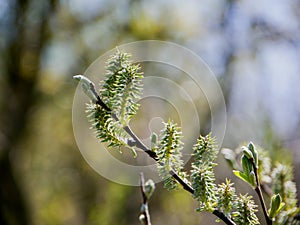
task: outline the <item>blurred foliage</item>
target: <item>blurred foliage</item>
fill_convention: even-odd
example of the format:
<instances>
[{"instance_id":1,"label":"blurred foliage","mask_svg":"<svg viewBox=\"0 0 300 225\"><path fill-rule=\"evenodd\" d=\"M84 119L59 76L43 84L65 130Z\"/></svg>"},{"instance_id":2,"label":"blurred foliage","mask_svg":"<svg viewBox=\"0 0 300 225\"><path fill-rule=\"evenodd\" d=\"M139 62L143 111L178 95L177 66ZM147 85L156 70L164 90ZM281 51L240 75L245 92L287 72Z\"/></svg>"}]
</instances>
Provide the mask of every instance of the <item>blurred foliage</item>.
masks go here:
<instances>
[{"instance_id":1,"label":"blurred foliage","mask_svg":"<svg viewBox=\"0 0 300 225\"><path fill-rule=\"evenodd\" d=\"M299 121L298 84L299 69L292 65L299 63L299 16L300 7L297 1L274 2L266 1L261 4L256 4L249 1L212 1L196 2L164 1L52 0L0 0L0 183L0 224L139 224L138 219L139 208L141 199L138 188L124 186L110 182L97 174L88 166L77 149L72 132L71 114L73 94L77 84L71 79L72 75L82 72L100 55L117 45L135 40L154 39L173 41L191 48L204 58L211 66L220 80L228 106L229 121L228 130L224 144L229 147L234 147L242 140L261 140L267 149L281 149L292 148L296 169L295 181L299 187ZM167 193L159 184L151 200L150 207L153 224L185 224L214 223L214 217L194 214L195 203L184 193ZM209 130L209 108L198 106L205 112L201 120L201 128ZM226 171L221 163L217 170L222 175ZM261 80L259 74L268 74ZM270 118L270 124L266 126L266 119ZM284 157L288 155L275 150Z\"/></svg>"}]
</instances>

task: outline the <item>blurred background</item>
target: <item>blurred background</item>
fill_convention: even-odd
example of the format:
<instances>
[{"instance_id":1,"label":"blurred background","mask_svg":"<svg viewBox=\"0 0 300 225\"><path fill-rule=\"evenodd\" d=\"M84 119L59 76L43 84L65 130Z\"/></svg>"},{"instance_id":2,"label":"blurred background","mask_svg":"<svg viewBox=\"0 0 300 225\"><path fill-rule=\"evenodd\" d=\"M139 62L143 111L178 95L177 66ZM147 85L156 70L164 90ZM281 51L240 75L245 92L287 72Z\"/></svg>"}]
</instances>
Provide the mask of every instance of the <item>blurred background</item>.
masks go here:
<instances>
[{"instance_id":1,"label":"blurred background","mask_svg":"<svg viewBox=\"0 0 300 225\"><path fill-rule=\"evenodd\" d=\"M295 177L299 197L300 183L300 5L299 0L263 0L256 2L249 0L234 1L230 0L176 1L178 0L154 1L134 0L130 1L100 0L0 0L0 196L0 224L31 224L35 225L84 224L102 225L117 224L139 224L138 217L141 199L139 188L120 185L105 179L99 175L87 164L78 150L73 136L72 123L72 100L77 83L72 79L73 75L83 73L96 58L114 47L131 41L151 39L171 41L191 49L207 62L219 81L224 94L227 110L227 127L223 147L235 148L244 142L252 141L269 151L272 158L294 163ZM150 204L150 210L153 224L214 224L216 218L208 213L195 213L196 204L185 191L167 192L159 183ZM239 185L238 192L252 192L251 188L236 181L229 168L220 155L217 177L218 182L224 181L225 176L232 178ZM209 117L208 108L204 108L201 123L205 123L205 117ZM209 132L209 127L204 124L201 131L204 134Z\"/></svg>"}]
</instances>

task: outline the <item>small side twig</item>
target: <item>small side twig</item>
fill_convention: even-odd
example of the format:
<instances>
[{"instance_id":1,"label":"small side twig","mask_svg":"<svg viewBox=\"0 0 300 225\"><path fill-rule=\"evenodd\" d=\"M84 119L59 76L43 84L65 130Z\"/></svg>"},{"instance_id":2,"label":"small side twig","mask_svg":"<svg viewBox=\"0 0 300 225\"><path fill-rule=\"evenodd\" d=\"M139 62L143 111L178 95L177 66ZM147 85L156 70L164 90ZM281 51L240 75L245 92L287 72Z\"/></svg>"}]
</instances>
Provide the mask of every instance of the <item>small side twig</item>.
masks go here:
<instances>
[{"instance_id":1,"label":"small side twig","mask_svg":"<svg viewBox=\"0 0 300 225\"><path fill-rule=\"evenodd\" d=\"M141 209L140 220L143 225L151 225L149 209L148 208L148 200L149 200L146 193L145 192L145 185L144 176L142 172L140 175L140 187L142 195L142 205Z\"/></svg>"},{"instance_id":2,"label":"small side twig","mask_svg":"<svg viewBox=\"0 0 300 225\"><path fill-rule=\"evenodd\" d=\"M261 185L258 178L258 171L256 166L254 162L255 161L252 161L252 165L254 170L255 177L257 186L256 186L255 190L258 196L261 203L261 204L263 211L263 212L267 225L272 225L272 221L269 217L268 215L266 206L264 200L261 188Z\"/></svg>"}]
</instances>

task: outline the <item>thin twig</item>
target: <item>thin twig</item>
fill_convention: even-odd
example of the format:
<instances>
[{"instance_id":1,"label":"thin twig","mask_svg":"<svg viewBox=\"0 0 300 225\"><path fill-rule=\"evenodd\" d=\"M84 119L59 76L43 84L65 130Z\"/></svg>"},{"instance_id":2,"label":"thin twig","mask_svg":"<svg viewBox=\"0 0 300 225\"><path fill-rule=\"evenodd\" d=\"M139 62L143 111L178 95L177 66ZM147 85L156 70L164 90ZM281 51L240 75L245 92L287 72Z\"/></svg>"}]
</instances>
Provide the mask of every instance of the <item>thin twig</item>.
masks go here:
<instances>
[{"instance_id":1,"label":"thin twig","mask_svg":"<svg viewBox=\"0 0 300 225\"><path fill-rule=\"evenodd\" d=\"M149 209L148 208L148 200L149 200L145 192L145 185L144 176L142 172L140 175L140 187L142 195L142 206L141 215L143 215L143 224L147 225L151 225Z\"/></svg>"},{"instance_id":2,"label":"thin twig","mask_svg":"<svg viewBox=\"0 0 300 225\"><path fill-rule=\"evenodd\" d=\"M133 132L129 126L125 126L124 129L127 133L134 141L134 142L130 144L133 146L135 146L139 148L149 155L152 158L156 161L158 160L156 153L152 151L143 144L140 140Z\"/></svg>"},{"instance_id":3,"label":"thin twig","mask_svg":"<svg viewBox=\"0 0 300 225\"><path fill-rule=\"evenodd\" d=\"M214 209L213 214L223 221L224 222L229 225L235 225L235 222L233 221L229 218L222 212L218 210L215 210Z\"/></svg>"},{"instance_id":4,"label":"thin twig","mask_svg":"<svg viewBox=\"0 0 300 225\"><path fill-rule=\"evenodd\" d=\"M133 133L129 126L125 126L124 129L131 137L135 141L134 144L137 147L141 149L146 153L152 158L156 161L158 161L158 158L155 152L152 151L142 143L140 139ZM188 184L187 184L173 169L169 172L171 176L181 184L183 188L192 194L194 193L194 189ZM159 162L157 163L162 163L160 162Z\"/></svg>"},{"instance_id":5,"label":"thin twig","mask_svg":"<svg viewBox=\"0 0 300 225\"><path fill-rule=\"evenodd\" d=\"M272 225L272 221L269 217L268 215L266 206L264 200L263 195L261 189L261 185L258 178L258 171L256 166L254 162L254 160L252 160L252 164L254 171L256 182L257 186L256 186L255 190L258 196L261 203L261 204L263 211L263 212L267 225Z\"/></svg>"},{"instance_id":6,"label":"thin twig","mask_svg":"<svg viewBox=\"0 0 300 225\"><path fill-rule=\"evenodd\" d=\"M185 190L192 194L194 194L194 189L180 177L179 176L173 169L169 172L170 174L183 188Z\"/></svg>"}]
</instances>

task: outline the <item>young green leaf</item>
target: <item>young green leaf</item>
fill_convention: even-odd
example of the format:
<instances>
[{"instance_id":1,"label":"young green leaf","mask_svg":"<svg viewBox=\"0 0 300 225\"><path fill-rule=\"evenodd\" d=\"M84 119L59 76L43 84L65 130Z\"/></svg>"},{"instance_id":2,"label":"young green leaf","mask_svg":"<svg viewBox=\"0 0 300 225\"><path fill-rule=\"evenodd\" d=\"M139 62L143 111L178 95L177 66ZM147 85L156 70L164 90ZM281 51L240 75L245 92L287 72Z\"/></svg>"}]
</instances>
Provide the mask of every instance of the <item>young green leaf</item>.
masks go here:
<instances>
[{"instance_id":1,"label":"young green leaf","mask_svg":"<svg viewBox=\"0 0 300 225\"><path fill-rule=\"evenodd\" d=\"M283 208L285 204L286 203L283 203L280 195L278 194L274 195L273 195L271 199L271 206L269 210L269 216L271 219L277 216L279 213Z\"/></svg>"},{"instance_id":2,"label":"young green leaf","mask_svg":"<svg viewBox=\"0 0 300 225\"><path fill-rule=\"evenodd\" d=\"M249 183L251 182L249 178L249 176L245 175L243 172L235 170L233 170L234 175L246 182Z\"/></svg>"},{"instance_id":3,"label":"young green leaf","mask_svg":"<svg viewBox=\"0 0 300 225\"><path fill-rule=\"evenodd\" d=\"M249 175L249 182L252 187L255 188L257 187L255 176L255 175L254 171L251 171Z\"/></svg>"},{"instance_id":4,"label":"young green leaf","mask_svg":"<svg viewBox=\"0 0 300 225\"><path fill-rule=\"evenodd\" d=\"M243 149L243 153L249 160L253 160L254 162L254 157L252 153L249 149L244 146L241 148Z\"/></svg>"},{"instance_id":5,"label":"young green leaf","mask_svg":"<svg viewBox=\"0 0 300 225\"><path fill-rule=\"evenodd\" d=\"M258 153L253 143L251 141L248 145L248 148L251 152L253 156L254 160L254 164L256 167L257 169L258 167Z\"/></svg>"},{"instance_id":6,"label":"young green leaf","mask_svg":"<svg viewBox=\"0 0 300 225\"><path fill-rule=\"evenodd\" d=\"M250 172L253 171L253 166L251 160L245 155L243 155L241 160L242 164L243 172L246 176L249 176Z\"/></svg>"},{"instance_id":7,"label":"young green leaf","mask_svg":"<svg viewBox=\"0 0 300 225\"><path fill-rule=\"evenodd\" d=\"M246 155L250 152L247 153L242 155L241 161L243 170L242 172L234 170L233 173L238 177L248 183L254 188L256 187L256 185L255 174L253 170L253 166L251 157L250 158L249 160L249 155ZM248 151L244 151L244 153L246 152ZM251 152L250 155L251 156Z\"/></svg>"}]
</instances>

